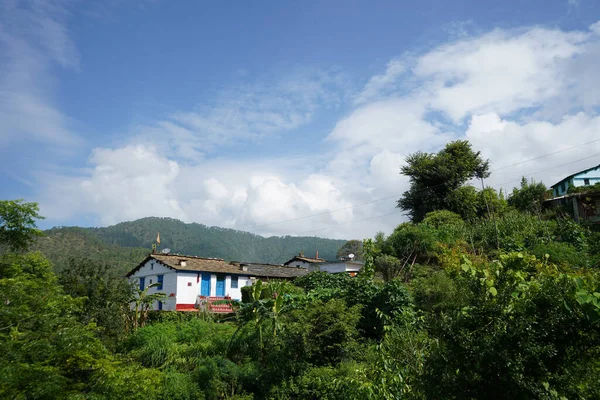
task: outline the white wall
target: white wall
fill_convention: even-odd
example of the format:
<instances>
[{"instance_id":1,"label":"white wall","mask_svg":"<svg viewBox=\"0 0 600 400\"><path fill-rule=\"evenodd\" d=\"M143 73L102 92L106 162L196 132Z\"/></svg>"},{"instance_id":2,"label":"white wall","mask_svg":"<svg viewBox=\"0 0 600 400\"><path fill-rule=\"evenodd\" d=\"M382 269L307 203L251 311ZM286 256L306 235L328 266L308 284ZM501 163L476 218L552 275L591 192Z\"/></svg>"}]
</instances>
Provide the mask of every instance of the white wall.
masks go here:
<instances>
[{"instance_id":1,"label":"white wall","mask_svg":"<svg viewBox=\"0 0 600 400\"><path fill-rule=\"evenodd\" d=\"M158 275L163 275L163 289L150 288L148 294L159 292L165 293L167 297L163 302L162 310L176 310L176 304L196 304L200 293L202 272L184 271L177 271L166 267L154 260L150 260L128 279L139 288L139 277L145 277L145 289L152 283L158 282ZM226 275L225 280L225 295L230 297L235 300L241 300L241 288L245 286L251 286L252 282L249 276L245 275L238 275L238 288L231 288L231 275ZM217 274L211 274L210 286L211 296L216 296L216 290ZM152 308L158 310L158 302ZM200 272L200 278L197 277Z\"/></svg>"},{"instance_id":2,"label":"white wall","mask_svg":"<svg viewBox=\"0 0 600 400\"><path fill-rule=\"evenodd\" d=\"M164 293L168 296L163 302L163 310L175 310L176 300L176 296L169 297L171 293L176 294L177 290L177 284L176 271L166 267L154 260L150 260L128 279L132 282L139 288L139 277L145 277L145 289L151 284L158 282L158 275L163 275L163 286L162 290L159 290L155 287L148 290L148 294L151 294L159 292ZM153 309L158 309L158 303L153 305Z\"/></svg>"},{"instance_id":3,"label":"white wall","mask_svg":"<svg viewBox=\"0 0 600 400\"><path fill-rule=\"evenodd\" d=\"M226 278L226 295L230 297L235 300L241 300L241 288L245 286L251 286L252 282L248 276L244 276L238 275L238 288L231 288L231 277L229 274Z\"/></svg>"},{"instance_id":4,"label":"white wall","mask_svg":"<svg viewBox=\"0 0 600 400\"><path fill-rule=\"evenodd\" d=\"M177 292L176 296L177 300L177 304L196 304L197 298L200 294L201 276L201 271L200 274L200 280L198 283L198 276L199 272L195 272L177 271ZM212 284L212 278L211 281Z\"/></svg>"},{"instance_id":5,"label":"white wall","mask_svg":"<svg viewBox=\"0 0 600 400\"><path fill-rule=\"evenodd\" d=\"M348 264L344 262L340 262L336 263L326 263L315 266L314 270L321 271L333 274L336 273L344 273L357 272L361 270L361 266L356 264Z\"/></svg>"}]
</instances>

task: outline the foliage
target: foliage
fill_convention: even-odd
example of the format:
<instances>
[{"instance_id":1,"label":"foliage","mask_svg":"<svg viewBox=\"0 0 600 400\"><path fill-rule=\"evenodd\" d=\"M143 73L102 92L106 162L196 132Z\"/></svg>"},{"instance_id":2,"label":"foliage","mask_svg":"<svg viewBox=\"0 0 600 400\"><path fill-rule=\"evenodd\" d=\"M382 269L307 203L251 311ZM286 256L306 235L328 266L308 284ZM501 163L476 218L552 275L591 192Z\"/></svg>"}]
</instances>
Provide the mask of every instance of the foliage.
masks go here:
<instances>
[{"instance_id":1,"label":"foliage","mask_svg":"<svg viewBox=\"0 0 600 400\"><path fill-rule=\"evenodd\" d=\"M25 392L28 398L53 398L77 392L85 387L90 376L99 366L97 362L107 356L107 352L95 336L94 324L82 325L76 317L80 310L80 302L63 293L52 270L52 265L41 254L33 253L22 255L10 253L0 257L0 373L2 380L0 388L0 398L22 398Z\"/></svg>"},{"instance_id":2,"label":"foliage","mask_svg":"<svg viewBox=\"0 0 600 400\"><path fill-rule=\"evenodd\" d=\"M42 233L35 225L35 220L43 218L38 214L39 208L37 203L29 203L19 198L19 200L0 200L0 244L6 245L11 251L25 251L31 244L37 235L41 237Z\"/></svg>"},{"instance_id":3,"label":"foliage","mask_svg":"<svg viewBox=\"0 0 600 400\"><path fill-rule=\"evenodd\" d=\"M440 317L431 319L431 332L439 341L425 365L425 389L428 397L457 397L482 398L496 392L507 398L539 398L554 395L570 398L578 391L586 397L597 397L599 386L587 374L573 376L571 372L587 368L591 371L598 371L598 363L595 355L599 350L600 340L598 327L590 326L591 321L575 297L575 285L570 275L558 273L553 267L521 253L509 253L498 261L479 267L465 259L461 273L455 276L462 301L449 305Z\"/></svg>"},{"instance_id":4,"label":"foliage","mask_svg":"<svg viewBox=\"0 0 600 400\"><path fill-rule=\"evenodd\" d=\"M487 177L489 173L489 163L481 158L480 153L473 151L468 141L456 141L447 144L444 149L435 154L417 152L408 156L406 160L406 165L402 166L401 173L409 177L411 186L398 201L398 207L407 212L413 222L420 222L428 212L439 210L449 210L462 215L465 206L461 203L465 198L466 192L460 192L461 187L469 180L476 177Z\"/></svg>"},{"instance_id":5,"label":"foliage","mask_svg":"<svg viewBox=\"0 0 600 400\"><path fill-rule=\"evenodd\" d=\"M363 261L363 242L359 240L349 240L338 250L336 254L336 258L339 259L347 257L351 254L355 255L354 256L354 260Z\"/></svg>"},{"instance_id":6,"label":"foliage","mask_svg":"<svg viewBox=\"0 0 600 400\"><path fill-rule=\"evenodd\" d=\"M542 182L536 183L534 180L528 181L524 176L521 181L521 185L520 189L514 188L508 199L508 204L520 211L535 214L541 213L543 201L545 200L547 188Z\"/></svg>"},{"instance_id":7,"label":"foliage","mask_svg":"<svg viewBox=\"0 0 600 400\"><path fill-rule=\"evenodd\" d=\"M127 280L121 276L108 264L95 262L84 258L73 258L66 269L59 275L59 281L65 292L75 298L83 299L83 305L79 318L84 325L93 322L100 328L101 336L108 346L113 346L123 339L127 330L126 322L129 312L129 301L133 294L132 288Z\"/></svg>"},{"instance_id":8,"label":"foliage","mask_svg":"<svg viewBox=\"0 0 600 400\"><path fill-rule=\"evenodd\" d=\"M569 194L583 193L590 192L600 192L600 182L593 185L578 186L578 187L570 185L569 186L567 193Z\"/></svg>"},{"instance_id":9,"label":"foliage","mask_svg":"<svg viewBox=\"0 0 600 400\"><path fill-rule=\"evenodd\" d=\"M426 214L422 222L425 225L429 226L433 228L438 229L442 228L446 226L464 226L464 222L460 215L451 211L445 210L436 210L438 211L433 211Z\"/></svg>"},{"instance_id":10,"label":"foliage","mask_svg":"<svg viewBox=\"0 0 600 400\"><path fill-rule=\"evenodd\" d=\"M236 317L206 318L196 313L150 312L149 305L161 297L152 290L132 291L116 272L122 268L111 258L105 264L82 258L65 261L58 280L49 261L37 253L21 254L8 252L0 257L0 398L145 399L348 399L505 398L600 399L600 319L600 233L562 216L518 211L516 206L506 209L502 195L487 188L481 191L459 183L445 198L451 207L423 214L422 222L400 224L388 238L381 234L363 244L365 267L358 277L313 272L292 282L260 281L241 290L245 301L236 305ZM119 238L130 244L145 231L126 231L126 223ZM452 211L452 199L468 199L461 214ZM85 243L105 243L94 234L87 230ZM465 146L459 146L453 154L441 157L460 157ZM442 158L431 164L440 167L450 163ZM474 177L486 176L486 169L476 169ZM454 171L439 171L452 177Z\"/></svg>"},{"instance_id":11,"label":"foliage","mask_svg":"<svg viewBox=\"0 0 600 400\"><path fill-rule=\"evenodd\" d=\"M384 254L377 257L374 261L375 267L375 271L381 274L384 281L388 281L393 279L399 277L403 270L403 263L397 258L390 255Z\"/></svg>"}]
</instances>

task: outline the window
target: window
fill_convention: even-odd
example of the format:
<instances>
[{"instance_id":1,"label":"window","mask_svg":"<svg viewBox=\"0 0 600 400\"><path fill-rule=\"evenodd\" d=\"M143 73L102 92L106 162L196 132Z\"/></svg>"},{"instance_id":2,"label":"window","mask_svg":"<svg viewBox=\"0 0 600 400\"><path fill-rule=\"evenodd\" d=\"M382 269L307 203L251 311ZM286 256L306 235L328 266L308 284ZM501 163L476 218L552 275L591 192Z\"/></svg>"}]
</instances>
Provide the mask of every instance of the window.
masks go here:
<instances>
[{"instance_id":1,"label":"window","mask_svg":"<svg viewBox=\"0 0 600 400\"><path fill-rule=\"evenodd\" d=\"M232 289L235 288L237 289L238 287L238 276L232 276L231 279L231 287Z\"/></svg>"},{"instance_id":2,"label":"window","mask_svg":"<svg viewBox=\"0 0 600 400\"><path fill-rule=\"evenodd\" d=\"M145 277L141 277L140 279L139 277L139 286L140 290L144 290L145 284Z\"/></svg>"},{"instance_id":3,"label":"window","mask_svg":"<svg viewBox=\"0 0 600 400\"><path fill-rule=\"evenodd\" d=\"M155 263L151 263L151 270L153 270L154 264Z\"/></svg>"},{"instance_id":4,"label":"window","mask_svg":"<svg viewBox=\"0 0 600 400\"><path fill-rule=\"evenodd\" d=\"M560 191L561 193L565 192L565 183L563 183L565 182L561 183L560 187Z\"/></svg>"},{"instance_id":5,"label":"window","mask_svg":"<svg viewBox=\"0 0 600 400\"><path fill-rule=\"evenodd\" d=\"M157 284L158 282L157 290L163 290L163 283L164 275L157 275Z\"/></svg>"},{"instance_id":6,"label":"window","mask_svg":"<svg viewBox=\"0 0 600 400\"><path fill-rule=\"evenodd\" d=\"M585 180L584 178L584 185L586 185L586 186L590 184L590 180L586 178Z\"/></svg>"},{"instance_id":7,"label":"window","mask_svg":"<svg viewBox=\"0 0 600 400\"><path fill-rule=\"evenodd\" d=\"M150 286L151 284L152 286L153 281L151 278L149 281Z\"/></svg>"},{"instance_id":8,"label":"window","mask_svg":"<svg viewBox=\"0 0 600 400\"><path fill-rule=\"evenodd\" d=\"M163 305L162 301L158 301L158 310L162 310L163 309Z\"/></svg>"}]
</instances>

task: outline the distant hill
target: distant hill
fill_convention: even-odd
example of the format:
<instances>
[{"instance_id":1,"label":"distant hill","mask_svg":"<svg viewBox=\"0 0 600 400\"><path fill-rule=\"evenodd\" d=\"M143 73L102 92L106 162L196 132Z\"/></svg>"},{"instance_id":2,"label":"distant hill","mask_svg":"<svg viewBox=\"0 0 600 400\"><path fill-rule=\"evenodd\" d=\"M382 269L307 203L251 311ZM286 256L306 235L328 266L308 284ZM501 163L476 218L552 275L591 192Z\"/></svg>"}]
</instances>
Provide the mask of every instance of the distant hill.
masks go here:
<instances>
[{"instance_id":1,"label":"distant hill","mask_svg":"<svg viewBox=\"0 0 600 400\"><path fill-rule=\"evenodd\" d=\"M86 256L93 260L104 261L115 265L122 271L127 271L141 261L151 250L151 245L155 241L157 232L160 232L161 243L159 249L170 248L172 253L222 258L233 261L249 261L269 263L282 263L302 251L308 256L314 256L317 249L321 258L332 260L336 259L336 251L347 241L309 237L264 237L246 232L217 227L210 227L195 223L188 224L176 219L149 217L102 228L58 227L45 231L46 236L37 240L33 248L44 253L55 263L57 270L61 270L71 257Z\"/></svg>"}]
</instances>

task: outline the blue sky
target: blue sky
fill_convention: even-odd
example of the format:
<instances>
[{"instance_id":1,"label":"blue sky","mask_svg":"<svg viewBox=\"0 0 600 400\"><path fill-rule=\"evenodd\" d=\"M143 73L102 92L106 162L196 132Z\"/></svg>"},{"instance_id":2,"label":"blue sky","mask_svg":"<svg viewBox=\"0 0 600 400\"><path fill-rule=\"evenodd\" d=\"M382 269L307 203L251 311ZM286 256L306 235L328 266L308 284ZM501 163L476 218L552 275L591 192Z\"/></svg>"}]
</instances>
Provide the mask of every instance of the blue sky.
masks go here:
<instances>
[{"instance_id":1,"label":"blue sky","mask_svg":"<svg viewBox=\"0 0 600 400\"><path fill-rule=\"evenodd\" d=\"M600 140L571 150L563 150L600 138L600 74L600 5L592 0L542 1L429 1L225 2L109 1L105 2L0 0L0 197L38 201L46 218L40 226L69 225L101 226L152 215L252 231L264 235L310 234L343 238L372 236L376 231L390 232L404 217L394 209L394 198L407 188L407 180L397 173L405 157L416 150L435 151L451 139L466 138L498 167L561 151L552 155L493 173L489 184L509 190L525 175L551 184L563 175L600 163Z\"/></svg>"}]
</instances>

